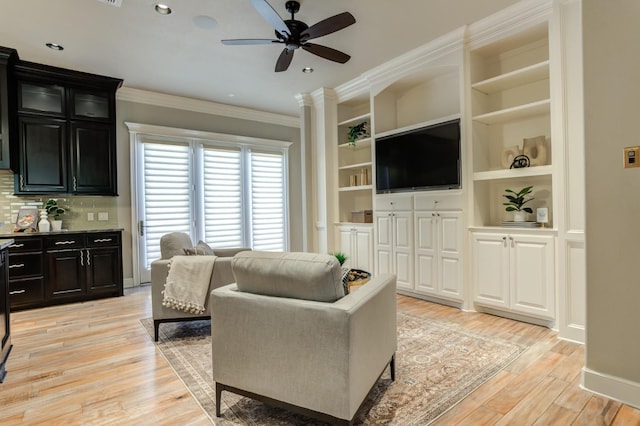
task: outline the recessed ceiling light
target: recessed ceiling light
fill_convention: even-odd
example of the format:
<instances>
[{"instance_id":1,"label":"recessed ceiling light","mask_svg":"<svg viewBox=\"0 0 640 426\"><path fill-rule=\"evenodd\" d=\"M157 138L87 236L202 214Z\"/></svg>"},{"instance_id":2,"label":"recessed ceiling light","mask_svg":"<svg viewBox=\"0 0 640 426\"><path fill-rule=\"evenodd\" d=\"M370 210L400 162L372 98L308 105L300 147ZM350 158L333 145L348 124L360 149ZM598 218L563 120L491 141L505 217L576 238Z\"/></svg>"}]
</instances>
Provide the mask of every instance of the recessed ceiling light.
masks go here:
<instances>
[{"instance_id":1,"label":"recessed ceiling light","mask_svg":"<svg viewBox=\"0 0 640 426\"><path fill-rule=\"evenodd\" d=\"M235 94L233 93L229 93L227 96L231 98L235 97Z\"/></svg>"},{"instance_id":2,"label":"recessed ceiling light","mask_svg":"<svg viewBox=\"0 0 640 426\"><path fill-rule=\"evenodd\" d=\"M163 4L156 4L155 7L155 11L160 14L163 15L168 15L172 13L172 12L171 8L167 5Z\"/></svg>"},{"instance_id":3,"label":"recessed ceiling light","mask_svg":"<svg viewBox=\"0 0 640 426\"><path fill-rule=\"evenodd\" d=\"M51 49L59 51L64 50L64 48L63 46L56 43L52 43L48 42L50 43L46 43L46 46Z\"/></svg>"},{"instance_id":4,"label":"recessed ceiling light","mask_svg":"<svg viewBox=\"0 0 640 426\"><path fill-rule=\"evenodd\" d=\"M304 73L309 73L307 74L314 72L314 69L310 67L306 67L302 69L303 74Z\"/></svg>"}]
</instances>

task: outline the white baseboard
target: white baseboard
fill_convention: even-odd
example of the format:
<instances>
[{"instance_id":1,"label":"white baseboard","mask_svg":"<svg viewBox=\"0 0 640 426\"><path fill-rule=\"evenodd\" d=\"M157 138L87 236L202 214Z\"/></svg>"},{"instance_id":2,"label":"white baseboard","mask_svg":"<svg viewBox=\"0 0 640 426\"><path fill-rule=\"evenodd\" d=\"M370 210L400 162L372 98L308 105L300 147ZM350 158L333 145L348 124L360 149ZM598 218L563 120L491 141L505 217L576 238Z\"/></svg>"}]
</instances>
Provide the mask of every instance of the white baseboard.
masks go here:
<instances>
[{"instance_id":1,"label":"white baseboard","mask_svg":"<svg viewBox=\"0 0 640 426\"><path fill-rule=\"evenodd\" d=\"M582 370L582 380L581 387L586 390L603 396L609 398L617 400L635 408L640 409L640 383L633 382L628 380L591 370L584 367Z\"/></svg>"}]
</instances>

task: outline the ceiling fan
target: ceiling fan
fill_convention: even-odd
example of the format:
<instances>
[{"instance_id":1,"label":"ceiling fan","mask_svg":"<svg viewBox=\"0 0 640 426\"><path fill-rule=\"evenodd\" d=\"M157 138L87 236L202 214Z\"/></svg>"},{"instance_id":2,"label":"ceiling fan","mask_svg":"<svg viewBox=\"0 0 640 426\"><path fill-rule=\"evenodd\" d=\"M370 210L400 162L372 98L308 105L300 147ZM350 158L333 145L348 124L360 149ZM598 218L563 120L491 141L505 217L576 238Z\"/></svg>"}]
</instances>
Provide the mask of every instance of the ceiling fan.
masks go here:
<instances>
[{"instance_id":1,"label":"ceiling fan","mask_svg":"<svg viewBox=\"0 0 640 426\"><path fill-rule=\"evenodd\" d=\"M277 60L274 72L281 72L287 70L292 60L296 49L301 48L320 57L340 63L346 63L351 57L340 51L324 46L308 42L309 40L324 36L350 26L356 22L355 18L348 12L344 12L325 19L311 26L301 21L296 20L294 15L299 11L300 1L287 1L285 5L286 9L291 15L291 19L283 20L266 0L251 0L253 5L258 12L275 30L276 39L233 39L221 40L224 45L251 45L280 43L286 45Z\"/></svg>"}]
</instances>

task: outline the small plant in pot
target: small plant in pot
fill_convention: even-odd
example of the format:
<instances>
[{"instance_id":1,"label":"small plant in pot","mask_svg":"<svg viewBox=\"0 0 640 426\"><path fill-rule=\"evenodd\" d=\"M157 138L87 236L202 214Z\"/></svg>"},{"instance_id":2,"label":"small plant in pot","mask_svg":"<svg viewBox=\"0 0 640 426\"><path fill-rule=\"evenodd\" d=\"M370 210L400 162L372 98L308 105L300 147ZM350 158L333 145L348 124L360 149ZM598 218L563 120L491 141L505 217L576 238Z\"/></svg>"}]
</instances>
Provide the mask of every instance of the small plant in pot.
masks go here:
<instances>
[{"instance_id":1,"label":"small plant in pot","mask_svg":"<svg viewBox=\"0 0 640 426\"><path fill-rule=\"evenodd\" d=\"M358 140L362 139L368 135L367 124L366 121L359 124L353 126L349 126L347 137L348 142L350 146L355 147Z\"/></svg>"},{"instance_id":2,"label":"small plant in pot","mask_svg":"<svg viewBox=\"0 0 640 426\"><path fill-rule=\"evenodd\" d=\"M44 207L48 214L49 218L53 218L51 221L51 231L57 231L61 230L62 222L59 217L67 211L59 205L56 199L49 199L46 203Z\"/></svg>"},{"instance_id":3,"label":"small plant in pot","mask_svg":"<svg viewBox=\"0 0 640 426\"><path fill-rule=\"evenodd\" d=\"M533 200L535 198L526 198L532 191L533 186L528 186L517 192L510 189L505 189L506 194L502 195L509 201L503 203L507 212L514 212L514 222L523 222L526 218L526 213L534 213L531 207L524 207L525 204Z\"/></svg>"}]
</instances>

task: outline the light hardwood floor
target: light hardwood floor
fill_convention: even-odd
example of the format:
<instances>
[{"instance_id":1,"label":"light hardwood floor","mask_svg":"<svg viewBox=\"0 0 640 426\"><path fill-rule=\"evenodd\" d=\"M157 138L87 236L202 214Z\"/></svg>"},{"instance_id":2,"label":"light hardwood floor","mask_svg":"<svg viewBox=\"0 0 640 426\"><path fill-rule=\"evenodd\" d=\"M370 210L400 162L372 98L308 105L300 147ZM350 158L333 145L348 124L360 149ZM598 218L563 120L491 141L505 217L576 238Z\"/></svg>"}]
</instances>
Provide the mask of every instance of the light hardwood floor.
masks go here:
<instances>
[{"instance_id":1,"label":"light hardwood floor","mask_svg":"<svg viewBox=\"0 0 640 426\"><path fill-rule=\"evenodd\" d=\"M0 388L0 425L65 424L208 425L210 421L159 352L138 320L151 316L149 287L127 290L125 297L12 313L12 336L14 347L8 362L8 376ZM582 346L557 339L553 330L483 314L462 312L456 309L398 295L398 309L415 315L455 322L465 328L525 343L531 347L520 358L478 389L437 421L437 425L530 425L640 425L640 411L614 401L580 390L579 383L584 354Z\"/></svg>"}]
</instances>

